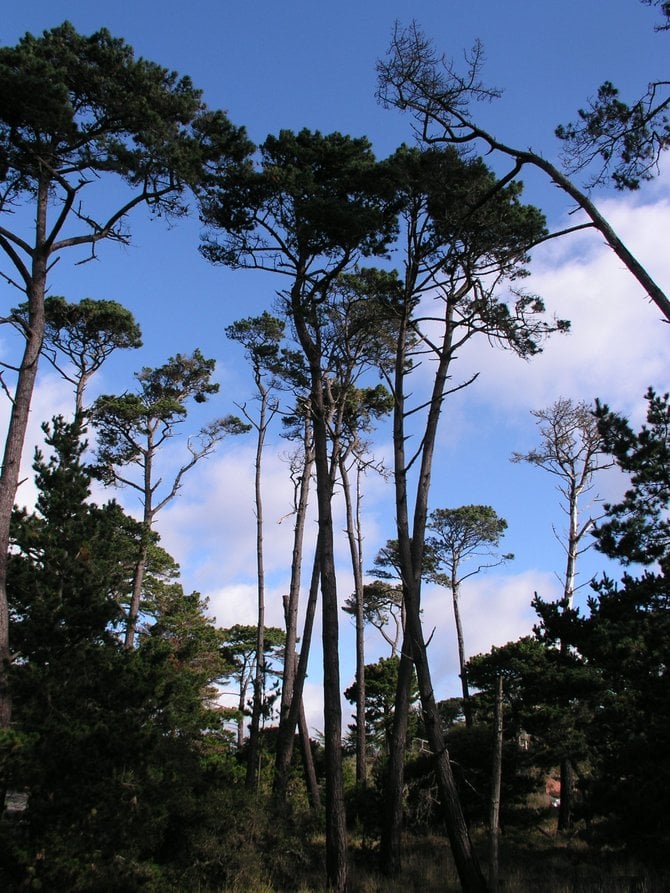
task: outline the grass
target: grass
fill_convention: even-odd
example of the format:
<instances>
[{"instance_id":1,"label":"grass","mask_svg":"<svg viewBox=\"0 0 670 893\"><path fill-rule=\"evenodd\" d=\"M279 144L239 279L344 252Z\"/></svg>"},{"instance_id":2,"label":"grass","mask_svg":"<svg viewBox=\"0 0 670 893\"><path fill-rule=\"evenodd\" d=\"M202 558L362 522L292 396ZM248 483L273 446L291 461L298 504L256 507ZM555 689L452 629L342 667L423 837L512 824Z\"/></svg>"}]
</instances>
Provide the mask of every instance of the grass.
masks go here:
<instances>
[{"instance_id":1,"label":"grass","mask_svg":"<svg viewBox=\"0 0 670 893\"><path fill-rule=\"evenodd\" d=\"M501 841L499 893L525 893L537 891L541 893L666 893L670 888L670 875L661 876L635 862L616 859L606 853L596 852L574 838L547 837L545 827L534 831L504 835ZM349 893L460 893L461 888L447 839L434 833L421 836L408 836L405 840L401 875L392 879L385 876L378 870L375 850L353 839L350 846ZM300 893L326 893L321 872L312 876L306 870L300 878L295 877L290 889ZM284 893L289 887L260 884L249 888L237 887L230 893ZM484 831L475 832L474 839L482 867L486 867L487 843Z\"/></svg>"}]
</instances>

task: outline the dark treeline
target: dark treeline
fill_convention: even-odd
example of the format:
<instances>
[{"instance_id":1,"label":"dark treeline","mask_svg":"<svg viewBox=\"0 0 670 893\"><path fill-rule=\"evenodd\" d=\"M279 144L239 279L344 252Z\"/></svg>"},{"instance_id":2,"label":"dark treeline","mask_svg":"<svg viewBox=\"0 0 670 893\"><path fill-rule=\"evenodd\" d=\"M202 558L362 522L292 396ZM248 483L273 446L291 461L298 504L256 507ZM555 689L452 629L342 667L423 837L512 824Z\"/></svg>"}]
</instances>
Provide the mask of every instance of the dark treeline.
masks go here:
<instances>
[{"instance_id":1,"label":"dark treeline","mask_svg":"<svg viewBox=\"0 0 670 893\"><path fill-rule=\"evenodd\" d=\"M591 221L663 311L668 301L573 180L533 155L510 150L476 127L468 109L480 62L461 78L414 26L396 30L388 58L379 64L381 100L411 113L421 141L379 161L367 138L284 130L255 147L224 113L208 109L189 80L140 58L104 29L86 38L68 24L0 50L0 239L6 284L22 295L2 318L22 339L22 357L2 364L2 386L10 408L0 485L0 780L5 806L0 825L3 889L92 890L355 889L366 871L384 891L401 882L416 836L434 834L448 841L456 884L466 891L494 890L510 870L511 842L547 858L535 830L550 834L554 850L579 840L584 854L606 851L645 869L660 868L667 844L668 654L670 402L650 388L646 425L638 432L613 408L564 400L537 411L540 447L514 457L555 474L567 518L562 599L552 604L536 593L534 634L467 661L459 601L463 580L514 557L500 550L507 523L490 505L433 506L430 483L438 433L453 394L477 380L459 377L458 352L473 339L484 339L527 360L570 327L524 287L532 247L553 237L540 210L522 201L521 169L534 163L583 207ZM113 351L141 348L141 334L130 312L111 300L48 298L51 266L64 253L78 259L103 239L127 243L133 210L142 204L158 216L179 217L196 208L204 228L200 251L212 264L274 272L278 287L273 313L237 320L225 333L245 353L254 390L238 410L189 432L189 411L217 393L213 362L198 350L137 371L133 387L87 401L86 385ZM218 629L207 616L207 598L182 590L178 566L160 545L159 512L178 495L191 469L230 436L255 437L254 511L256 519L257 624ZM605 90L592 110L558 134L572 146L574 171L604 160L598 176L622 188L638 188L669 141L664 104L626 106ZM293 542L281 628L266 625L263 500L267 433L279 427L291 450ZM44 446L33 457L37 500L32 510L15 506L21 460L40 359L52 364L74 387L73 415L44 420ZM437 700L421 612L424 582L444 586L455 614L462 697ZM376 473L391 480L393 534L377 556L364 556L363 509L366 478ZM309 739L303 696L317 609L322 625L323 735ZM578 556L590 546L622 564L622 580L594 579L585 609L574 603ZM584 498L598 472L615 464L631 479L623 501L584 518ZM338 592L333 505L344 504L352 585ZM127 488L140 499L140 518L132 518L115 500L91 502L92 482ZM356 628L356 679L341 678L339 629L348 614ZM479 141L513 160L511 172L499 177L470 148ZM157 471L160 451L184 430L183 453L170 477ZM113 182L111 207L85 206L92 181ZM383 423L392 434L389 468L375 454L374 430ZM368 626L379 630L389 654L365 654ZM354 705L354 723L344 726L342 694ZM234 691L235 707L221 706L223 688ZM319 524L316 537L306 523L310 504ZM14 219L17 204L35 213Z\"/></svg>"}]
</instances>

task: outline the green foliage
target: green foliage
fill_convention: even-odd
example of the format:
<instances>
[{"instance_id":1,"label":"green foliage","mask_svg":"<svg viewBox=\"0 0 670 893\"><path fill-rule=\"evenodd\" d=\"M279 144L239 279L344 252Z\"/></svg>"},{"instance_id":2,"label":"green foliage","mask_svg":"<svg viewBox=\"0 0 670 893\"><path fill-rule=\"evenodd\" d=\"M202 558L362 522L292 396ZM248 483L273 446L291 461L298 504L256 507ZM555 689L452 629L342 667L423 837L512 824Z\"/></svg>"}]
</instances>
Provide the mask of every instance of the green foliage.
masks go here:
<instances>
[{"instance_id":1,"label":"green foliage","mask_svg":"<svg viewBox=\"0 0 670 893\"><path fill-rule=\"evenodd\" d=\"M613 455L621 469L630 475L631 486L620 504L605 506L609 518L596 528L595 534L600 551L627 564L634 563L650 565L659 560L665 572L670 548L670 521L667 515L667 508L670 503L670 444L667 437L670 426L670 406L668 393L660 397L651 387L647 392L647 424L635 433L627 421L604 405L598 404L596 414L605 449Z\"/></svg>"},{"instance_id":2,"label":"green foliage","mask_svg":"<svg viewBox=\"0 0 670 893\"><path fill-rule=\"evenodd\" d=\"M220 654L227 667L221 674L222 679L231 679L237 684L238 704L236 709L227 711L228 718L234 718L238 724L238 746L242 747L244 732L244 717L249 714L247 702L247 693L255 674L258 632L255 626L238 624L220 631ZM265 677L262 684L267 684L267 676L277 675L278 671L273 666L272 660L284 658L285 633L282 629L275 627L264 627L264 661ZM265 716L270 715L277 691L273 693L263 690L261 709Z\"/></svg>"},{"instance_id":3,"label":"green foliage","mask_svg":"<svg viewBox=\"0 0 670 893\"><path fill-rule=\"evenodd\" d=\"M138 393L126 393L119 396L103 395L96 400L91 413L92 421L97 431L99 463L97 473L107 482L131 483L114 467L136 463L150 468L154 454L167 439L174 436L176 427L186 418L188 401L203 403L213 394L218 393L219 385L210 380L216 363L213 359L206 359L197 348L190 357L178 354L161 367L144 368L135 375L139 385ZM204 427L199 433L201 446L189 445L191 460L182 470L182 474L204 455L211 451L213 444L227 433L238 434L249 430L249 426L244 424L236 416L227 416ZM133 486L144 491L143 482Z\"/></svg>"},{"instance_id":4,"label":"green foliage","mask_svg":"<svg viewBox=\"0 0 670 893\"><path fill-rule=\"evenodd\" d=\"M376 663L365 665L365 705L366 743L374 754L388 754L392 733L396 691L397 687L399 660L398 656L388 658L380 658ZM358 686L356 681L344 691L345 698L352 704L357 704ZM410 693L410 705L415 704L418 699L418 690L415 676L414 675ZM352 734L355 734L355 726L351 726ZM413 730L409 729L408 736L412 736Z\"/></svg>"},{"instance_id":5,"label":"green foliage","mask_svg":"<svg viewBox=\"0 0 670 893\"><path fill-rule=\"evenodd\" d=\"M556 127L556 136L564 142L564 160L571 171L579 171L597 163L596 172L591 181L592 185L605 183L610 179L618 190L637 190L642 182L652 179L658 172L660 156L670 145L670 100L667 95L667 78L650 80L646 93L630 104L620 99L620 92L611 81L606 81L599 87L595 98L590 100L588 108L578 110L578 121ZM670 4L664 0L641 0L646 5L659 7L664 20L654 28L658 31L670 31Z\"/></svg>"},{"instance_id":6,"label":"green foliage","mask_svg":"<svg viewBox=\"0 0 670 893\"><path fill-rule=\"evenodd\" d=\"M0 875L9 890L28 884L45 889L167 889L160 880L188 860L181 842L210 821L206 792L216 792L235 772L220 714L209 705L213 684L226 668L220 652L220 637L204 616L205 605L196 593L186 597L176 585L165 589L158 600L156 622L141 636L138 650L124 650L114 629L119 616L118 592L128 585L127 529L117 505L98 507L87 502L90 475L81 462L80 427L56 419L46 432L53 454L47 461L38 453L35 465L39 495L36 513L15 512L9 578L13 647L17 658L12 670L16 731L2 739L2 758L14 789L28 791L28 805L21 822L2 827L5 836Z\"/></svg>"},{"instance_id":7,"label":"green foliage","mask_svg":"<svg viewBox=\"0 0 670 893\"><path fill-rule=\"evenodd\" d=\"M113 625L120 620L118 598L128 590L133 565L128 563L128 535L137 535L138 524L127 518L115 503L100 507L88 504L90 478L80 459L86 445L80 441L80 427L67 425L59 416L50 427L44 426L47 442L56 452L47 462L38 450L35 459L36 482L39 491L35 514L16 509L13 516L12 535L13 548L9 561L8 578L9 582L12 649L34 668L34 661L47 663L80 643L85 646L95 630L96 641L104 641Z\"/></svg>"},{"instance_id":8,"label":"green foliage","mask_svg":"<svg viewBox=\"0 0 670 893\"><path fill-rule=\"evenodd\" d=\"M64 189L67 207L84 182L102 173L115 173L142 192L155 210L181 211L175 196L187 185L194 185L202 179L204 166L244 155L249 147L243 131L233 127L222 113L208 113L191 81L146 60L135 58L132 48L104 28L88 37L79 35L68 21L37 37L27 33L15 47L0 48L0 166L7 188L2 197L9 204L22 194L32 195L45 177ZM212 115L216 122L216 139L210 135Z\"/></svg>"},{"instance_id":9,"label":"green foliage","mask_svg":"<svg viewBox=\"0 0 670 893\"><path fill-rule=\"evenodd\" d=\"M507 728L530 732L533 763L548 769L566 757L574 761L578 779L577 815L590 821L584 833L600 845L624 848L652 863L670 844L666 794L670 780L665 755L670 744L670 706L667 659L670 645L669 543L667 521L670 492L668 484L670 418L667 397L648 390L647 424L637 433L623 417L600 405L597 411L598 429L605 449L630 476L630 487L621 503L607 507L607 517L596 529L597 547L628 566L641 562L649 566L638 577L626 571L618 585L605 576L595 584L585 612L567 606L565 602L547 603L536 597L533 604L540 618L535 638L526 638L472 659L468 664L468 677L481 691L475 698L477 716L490 715L495 678L503 675Z\"/></svg>"},{"instance_id":10,"label":"green foliage","mask_svg":"<svg viewBox=\"0 0 670 893\"><path fill-rule=\"evenodd\" d=\"M473 269L497 269L515 277L524 275L523 263L527 261L527 248L546 233L544 216L537 208L520 203L522 185L514 180L503 188L481 158L468 158L458 149L451 147L409 148L403 144L387 162L403 199L403 213L413 213L418 202L424 204L427 217L427 227L423 234L418 256L423 266L441 259L447 276L464 266ZM444 246L451 246L448 256L444 255Z\"/></svg>"},{"instance_id":11,"label":"green foliage","mask_svg":"<svg viewBox=\"0 0 670 893\"><path fill-rule=\"evenodd\" d=\"M239 343L244 347L247 357L250 361L255 375L263 371L272 371L279 365L279 347L284 336L285 323L281 320L264 311L259 317L250 317L237 321L229 326L225 330L227 337Z\"/></svg>"},{"instance_id":12,"label":"green foliage","mask_svg":"<svg viewBox=\"0 0 670 893\"><path fill-rule=\"evenodd\" d=\"M401 215L409 235L411 254L407 259L407 282L398 295L400 299L399 313L417 310L421 296L429 292L446 303L450 324L461 343L476 333L486 332L491 338L525 357L539 353L543 339L552 332L568 330L567 321L543 319L544 304L538 296L525 293L515 283L527 275L526 267L530 247L545 236L544 217L536 208L520 203L521 185L516 182L501 184L481 160L469 158L453 147L408 148L403 145L387 163L401 202ZM418 318L410 327L421 349L434 347L434 336L422 334ZM503 280L510 286L506 295L502 288Z\"/></svg>"},{"instance_id":13,"label":"green foliage","mask_svg":"<svg viewBox=\"0 0 670 893\"><path fill-rule=\"evenodd\" d=\"M297 134L283 129L277 137L269 136L259 150L258 166L225 174L215 188L200 192L202 217L207 224L227 234L221 243L211 234L201 248L210 260L236 266L254 265L287 272L297 264L309 266L317 258L326 258L337 267L340 258L358 251L366 256L383 253L394 230L395 218L389 196L389 184L376 162L368 140L334 133L326 136L306 129Z\"/></svg>"},{"instance_id":14,"label":"green foliage","mask_svg":"<svg viewBox=\"0 0 670 893\"><path fill-rule=\"evenodd\" d=\"M76 384L82 391L89 379L115 349L136 349L142 346L141 331L131 312L115 301L86 298L75 304L68 303L62 296L49 296L44 301L45 327L43 354L66 379ZM25 303L11 312L16 326L23 329L28 325L29 304ZM62 365L62 356L66 359L75 371Z\"/></svg>"},{"instance_id":15,"label":"green foliage","mask_svg":"<svg viewBox=\"0 0 670 893\"><path fill-rule=\"evenodd\" d=\"M454 509L435 509L430 513L427 527L433 534L427 540L435 567L427 572L427 577L442 586L457 587L460 582L487 567L495 566L514 557L510 554L498 556L496 550L507 527L507 522L488 505L467 505ZM477 567L464 574L461 570L462 563L469 560L482 561Z\"/></svg>"},{"instance_id":16,"label":"green foliage","mask_svg":"<svg viewBox=\"0 0 670 893\"><path fill-rule=\"evenodd\" d=\"M396 653L402 629L402 587L398 585L393 585L389 580L379 579L363 586L363 613L364 621L375 627L392 648L392 656ZM351 615L356 615L357 607L356 593L352 593L345 601L342 610ZM387 629L391 625L391 632Z\"/></svg>"}]
</instances>

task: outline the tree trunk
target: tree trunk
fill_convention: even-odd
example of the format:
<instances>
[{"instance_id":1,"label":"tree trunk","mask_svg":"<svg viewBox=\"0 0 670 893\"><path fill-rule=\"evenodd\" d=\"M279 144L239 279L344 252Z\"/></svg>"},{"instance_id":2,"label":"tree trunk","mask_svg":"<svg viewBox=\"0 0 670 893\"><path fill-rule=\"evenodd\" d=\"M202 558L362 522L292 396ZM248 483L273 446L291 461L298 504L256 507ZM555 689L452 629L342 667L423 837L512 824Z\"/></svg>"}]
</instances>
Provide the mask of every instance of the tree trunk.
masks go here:
<instances>
[{"instance_id":1,"label":"tree trunk","mask_svg":"<svg viewBox=\"0 0 670 893\"><path fill-rule=\"evenodd\" d=\"M302 637L301 646L289 710L284 725L279 728L273 788L273 793L278 803L285 800L292 757L296 725L299 721L304 687L307 671L314 619L318 598L320 573L319 540L317 539Z\"/></svg>"},{"instance_id":2,"label":"tree trunk","mask_svg":"<svg viewBox=\"0 0 670 893\"><path fill-rule=\"evenodd\" d=\"M18 487L21 462L45 329L44 299L46 291L49 251L46 242L48 195L48 182L42 178L38 186L35 226L35 247L31 253L32 263L30 273L24 274L25 290L28 300L28 329L11 410L0 475L0 729L7 729L11 723L12 705L9 677L11 658L9 639L9 612L7 588L7 574L11 519Z\"/></svg>"},{"instance_id":3,"label":"tree trunk","mask_svg":"<svg viewBox=\"0 0 670 893\"><path fill-rule=\"evenodd\" d=\"M392 734L389 750L388 774L385 784L384 811L381 840L381 869L388 877L397 877L400 873L402 865L402 851L401 840L403 820L403 805L404 771L408 724L410 691L413 672L413 663L411 657L411 644L408 636L404 636L398 671L398 678L395 701Z\"/></svg>"},{"instance_id":4,"label":"tree trunk","mask_svg":"<svg viewBox=\"0 0 670 893\"><path fill-rule=\"evenodd\" d=\"M253 696L248 758L245 784L248 789L255 788L258 781L260 765L260 723L263 706L265 683L265 587L263 541L262 462L263 447L268 424L267 413L268 394L262 383L260 373L256 373L256 384L260 394L261 401L259 421L257 428L257 440L255 462L256 553L257 557L257 618L256 663L253 690Z\"/></svg>"},{"instance_id":5,"label":"tree trunk","mask_svg":"<svg viewBox=\"0 0 670 893\"><path fill-rule=\"evenodd\" d=\"M126 625L124 644L124 650L132 650L135 646L135 637L141 601L142 591L148 556L148 539L150 535L150 528L146 528L146 521L142 529L142 541L140 545L140 552L137 559L134 570L131 600Z\"/></svg>"},{"instance_id":6,"label":"tree trunk","mask_svg":"<svg viewBox=\"0 0 670 893\"><path fill-rule=\"evenodd\" d=\"M496 680L496 689L494 719L494 746L492 766L492 776L490 808L489 886L492 893L497 893L499 886L499 843L500 831L499 822L502 768L503 720L503 676L498 676Z\"/></svg>"},{"instance_id":7,"label":"tree trunk","mask_svg":"<svg viewBox=\"0 0 670 893\"><path fill-rule=\"evenodd\" d=\"M457 634L460 676L463 698L463 705L466 727L471 729L472 725L472 714L468 683L467 678L463 630L459 606L459 586L457 582L452 581L452 595L454 616Z\"/></svg>"},{"instance_id":8,"label":"tree trunk","mask_svg":"<svg viewBox=\"0 0 670 893\"><path fill-rule=\"evenodd\" d=\"M153 461L155 450L154 434L155 427L148 432L144 463L143 482L143 499L144 505L140 549L134 572L131 600L126 626L124 649L129 650L134 648L137 623L140 609L143 584L147 564L149 544L154 516L153 505L153 495L154 489L152 484Z\"/></svg>"},{"instance_id":9,"label":"tree trunk","mask_svg":"<svg viewBox=\"0 0 670 893\"><path fill-rule=\"evenodd\" d=\"M349 474L346 465L346 457L342 455L340 463L340 474L345 502L346 516L346 530L349 546L354 580L356 645L356 681L357 687L356 710L356 783L364 787L366 780L367 770L366 763L365 683L365 640L364 631L365 624L363 611L364 605L363 579L360 526L360 487L357 487L357 509L355 513L353 504Z\"/></svg>"},{"instance_id":10,"label":"tree trunk","mask_svg":"<svg viewBox=\"0 0 670 893\"><path fill-rule=\"evenodd\" d=\"M486 883L478 864L463 814L450 763L435 699L421 623L421 588L424 546L433 457L439 421L452 353L453 325L453 305L445 308L444 328L422 442L411 533L408 508L404 386L407 367L407 342L412 301L410 295L406 301L406 316L401 320L395 366L394 395L395 400L393 428L398 552L406 614L407 634L416 671L426 733L434 758L434 765L447 829L462 888L467 893L483 893L486 889Z\"/></svg>"},{"instance_id":11,"label":"tree trunk","mask_svg":"<svg viewBox=\"0 0 670 893\"><path fill-rule=\"evenodd\" d=\"M347 886L347 841L342 766L341 705L339 659L339 620L334 553L332 513L331 509L332 486L328 460L328 444L319 379L312 383L317 393L315 429L315 459L319 524L319 543L322 608L323 679L324 691L324 731L326 798L326 862L328 886L336 891L345 891Z\"/></svg>"},{"instance_id":12,"label":"tree trunk","mask_svg":"<svg viewBox=\"0 0 670 893\"><path fill-rule=\"evenodd\" d=\"M304 282L298 276L291 291L291 310L297 336L309 365L310 375L310 393L314 427L314 449L318 514L318 548L322 611L325 776L326 838L326 867L328 887L340 893L347 889L347 842L344 794L343 790L339 653L339 615L335 566L332 508L333 476L328 457L328 431L320 347L310 334L303 290ZM332 462L337 467L338 446L334 443Z\"/></svg>"},{"instance_id":13,"label":"tree trunk","mask_svg":"<svg viewBox=\"0 0 670 893\"><path fill-rule=\"evenodd\" d=\"M573 820L572 816L573 802L573 796L574 774L572 763L569 757L565 757L561 760L560 769L560 801L558 819L558 830L564 832L568 831L572 828Z\"/></svg>"},{"instance_id":14,"label":"tree trunk","mask_svg":"<svg viewBox=\"0 0 670 893\"><path fill-rule=\"evenodd\" d=\"M412 592L408 606L407 623L410 634L426 732L434 760L434 766L450 843L463 891L467 893L486 893L487 886L478 864L463 813L451 766L435 698L428 662L426 646L423 637L417 594Z\"/></svg>"},{"instance_id":15,"label":"tree trunk","mask_svg":"<svg viewBox=\"0 0 670 893\"><path fill-rule=\"evenodd\" d=\"M573 479L569 491L569 524L564 591L563 610L571 609L573 604L575 587L577 559L580 539L578 527L578 505L580 489ZM563 756L560 765L560 799L557 828L562 832L569 831L572 827L573 793L574 776L572 763L569 756ZM566 653L567 649L565 644L560 642L561 653Z\"/></svg>"},{"instance_id":16,"label":"tree trunk","mask_svg":"<svg viewBox=\"0 0 670 893\"><path fill-rule=\"evenodd\" d=\"M299 733L301 745L306 784L313 812L319 812L321 808L321 799L310 741L309 731L306 720L304 706L301 699L300 705L299 726Z\"/></svg>"},{"instance_id":17,"label":"tree trunk","mask_svg":"<svg viewBox=\"0 0 670 893\"><path fill-rule=\"evenodd\" d=\"M313 456L310 414L306 412L304 434L304 459L302 471L297 489L297 501L294 495L295 515L289 594L285 601L284 609L286 632L286 654L296 653L298 613L305 525L307 512ZM284 665L280 706L279 739L282 735L282 729L286 722L293 693L297 664L287 660ZM290 729L292 739L294 729Z\"/></svg>"}]
</instances>

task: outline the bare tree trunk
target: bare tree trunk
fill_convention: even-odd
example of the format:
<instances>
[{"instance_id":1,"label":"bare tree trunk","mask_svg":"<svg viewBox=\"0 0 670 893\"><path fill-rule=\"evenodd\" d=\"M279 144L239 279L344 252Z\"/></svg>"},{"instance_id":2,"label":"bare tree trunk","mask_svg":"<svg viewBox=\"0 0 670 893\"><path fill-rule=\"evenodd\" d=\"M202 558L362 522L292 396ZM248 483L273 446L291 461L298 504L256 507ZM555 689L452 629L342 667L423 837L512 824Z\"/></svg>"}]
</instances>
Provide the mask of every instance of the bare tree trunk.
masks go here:
<instances>
[{"instance_id":1,"label":"bare tree trunk","mask_svg":"<svg viewBox=\"0 0 670 893\"><path fill-rule=\"evenodd\" d=\"M310 368L311 404L314 417L314 449L318 514L318 548L322 611L325 776L326 838L326 869L328 886L339 893L345 893L347 886L347 840L342 765L342 717L340 695L339 642L339 615L335 566L332 508L333 475L328 456L328 433L320 346L310 335L304 308L302 289L303 284L298 278L291 292L291 309L297 335ZM337 467L338 447L334 443L332 462Z\"/></svg>"},{"instance_id":2,"label":"bare tree trunk","mask_svg":"<svg viewBox=\"0 0 670 893\"><path fill-rule=\"evenodd\" d=\"M307 724L304 710L304 706L301 699L300 705L299 726L299 733L301 745L305 778L311 805L314 812L320 811L321 807L321 800L314 761L310 741L309 730Z\"/></svg>"},{"instance_id":3,"label":"bare tree trunk","mask_svg":"<svg viewBox=\"0 0 670 893\"><path fill-rule=\"evenodd\" d=\"M313 463L313 451L311 431L311 418L309 412L306 412L303 444L304 450L303 464L297 489L297 499L295 499L295 520L289 593L284 607L286 631L286 654L296 653L298 614L305 525L308 505L311 474ZM294 688L296 667L295 662L286 661L284 667L280 707L279 738L282 739L282 730L286 722ZM278 740L278 758L280 744ZM294 733L291 729L291 739Z\"/></svg>"},{"instance_id":4,"label":"bare tree trunk","mask_svg":"<svg viewBox=\"0 0 670 893\"><path fill-rule=\"evenodd\" d=\"M287 651L284 663L292 659L293 669L291 676L293 680L300 678L299 689L300 697L295 700L298 712L298 728L301 746L306 785L313 810L318 811L321 807L321 801L302 696L307 661L304 662L302 673L298 670L298 657L295 650L291 656ZM273 792L279 802L285 797L289 770L292 757L295 725L290 726L291 712L291 703L289 704L283 727L280 723L277 746ZM312 625L318 592L318 557L315 557L313 578L308 605L306 629L307 641L305 647L307 656L311 639ZM284 606L285 616L288 625L289 598L284 596ZM280 738L283 732L286 736L289 732L288 747L282 740L280 750Z\"/></svg>"},{"instance_id":5,"label":"bare tree trunk","mask_svg":"<svg viewBox=\"0 0 670 893\"><path fill-rule=\"evenodd\" d=\"M364 603L360 513L360 469L357 481L357 494L356 511L354 512L349 471L346 465L346 457L342 456L340 462L340 474L345 502L346 516L346 530L352 565L356 611L355 617L356 639L356 682L357 688L356 711L356 780L359 785L365 785L367 773L366 758L365 689L365 684Z\"/></svg>"},{"instance_id":6,"label":"bare tree trunk","mask_svg":"<svg viewBox=\"0 0 670 893\"><path fill-rule=\"evenodd\" d=\"M456 864L463 891L467 893L485 893L487 885L479 867L462 809L452 770L435 698L427 657L427 651L422 632L419 605L413 592L408 607L407 623L412 642L413 653L427 737L434 759L434 766L444 815L453 856Z\"/></svg>"},{"instance_id":7,"label":"bare tree trunk","mask_svg":"<svg viewBox=\"0 0 670 893\"><path fill-rule=\"evenodd\" d=\"M489 886L492 893L497 893L499 886L499 845L500 829L499 822L502 770L503 720L503 676L498 676L496 680L496 689L494 719L494 746L492 768L492 776L490 808Z\"/></svg>"},{"instance_id":8,"label":"bare tree trunk","mask_svg":"<svg viewBox=\"0 0 670 893\"><path fill-rule=\"evenodd\" d=\"M434 758L434 766L450 843L463 890L467 893L483 893L486 887L468 831L454 779L435 698L421 622L421 588L424 546L432 465L438 426L452 353L453 308L447 308L443 333L423 437L411 532L408 508L404 386L405 382L408 318L403 320L400 328L395 368L394 399L394 457L398 551L406 613L407 634L416 671L426 733ZM408 300L406 313L411 312ZM405 707L398 702L396 709Z\"/></svg>"},{"instance_id":9,"label":"bare tree trunk","mask_svg":"<svg viewBox=\"0 0 670 893\"><path fill-rule=\"evenodd\" d=\"M154 516L153 505L153 494L154 490L152 483L154 443L154 429L149 431L143 471L143 519L142 523L140 548L134 571L132 592L126 625L126 631L124 643L124 650L132 650L135 646L135 637L142 596L143 583L147 564L149 544Z\"/></svg>"},{"instance_id":10,"label":"bare tree trunk","mask_svg":"<svg viewBox=\"0 0 670 893\"><path fill-rule=\"evenodd\" d=\"M452 595L454 616L457 634L460 676L463 698L463 707L466 725L467 729L472 727L472 714L468 682L467 678L464 641L464 637L459 605L459 586L457 582L452 581Z\"/></svg>"},{"instance_id":11,"label":"bare tree trunk","mask_svg":"<svg viewBox=\"0 0 670 893\"><path fill-rule=\"evenodd\" d=\"M317 539L304 624L299 657L289 709L284 725L279 730L273 787L274 796L280 802L285 800L293 748L296 725L299 721L305 679L306 679L315 612L318 599L320 572L319 539Z\"/></svg>"},{"instance_id":12,"label":"bare tree trunk","mask_svg":"<svg viewBox=\"0 0 670 893\"><path fill-rule=\"evenodd\" d=\"M150 527L146 528L146 521L142 528L140 550L134 569L131 599L126 625L124 644L124 650L132 650L135 646L135 637L141 601L142 591L148 556L148 540L150 533Z\"/></svg>"},{"instance_id":13,"label":"bare tree trunk","mask_svg":"<svg viewBox=\"0 0 670 893\"><path fill-rule=\"evenodd\" d=\"M577 560L580 540L579 525L579 496L582 488L583 480L579 483L573 478L568 489L568 502L569 524L564 585L563 610L572 608L574 598ZM560 763L560 783L561 787L557 826L558 831L565 832L572 828L573 818L573 792L574 776L572 762L569 756L564 756ZM561 652L565 654L566 646L561 642Z\"/></svg>"},{"instance_id":14,"label":"bare tree trunk","mask_svg":"<svg viewBox=\"0 0 670 893\"><path fill-rule=\"evenodd\" d=\"M384 788L384 811L381 840L381 867L386 876L397 877L401 870L403 807L404 770L408 724L410 691L413 672L413 663L411 657L411 645L408 635L403 640L398 671L398 678L395 701L392 734L389 750L389 758L388 773Z\"/></svg>"},{"instance_id":15,"label":"bare tree trunk","mask_svg":"<svg viewBox=\"0 0 670 893\"><path fill-rule=\"evenodd\" d=\"M7 589L7 576L11 518L19 482L20 465L28 422L30 405L34 389L42 338L39 332L39 321L31 326L31 333L27 338L24 353L10 415L9 427L4 452L2 472L0 476L0 728L7 729L11 723L12 703L9 678L11 659L9 639L9 609Z\"/></svg>"},{"instance_id":16,"label":"bare tree trunk","mask_svg":"<svg viewBox=\"0 0 670 893\"><path fill-rule=\"evenodd\" d=\"M7 575L11 520L18 487L21 462L45 329L44 301L46 288L49 250L45 245L47 220L48 184L42 180L38 186L35 238L35 249L31 252L32 264L29 272L21 264L19 268L24 271L25 292L28 299L28 325L25 335L25 344L12 404L0 475L0 729L7 729L11 723L12 705L9 677L11 658L9 639L9 612L7 588Z\"/></svg>"},{"instance_id":17,"label":"bare tree trunk","mask_svg":"<svg viewBox=\"0 0 670 893\"><path fill-rule=\"evenodd\" d=\"M315 426L315 463L317 479L317 496L319 512L319 545L322 606L322 634L323 656L325 775L326 783L326 863L328 886L339 893L347 889L347 841L342 766L342 720L340 694L339 647L339 621L333 539L332 506L332 486L328 460L328 443L319 382L313 381L317 395Z\"/></svg>"},{"instance_id":18,"label":"bare tree trunk","mask_svg":"<svg viewBox=\"0 0 670 893\"><path fill-rule=\"evenodd\" d=\"M249 789L256 787L259 775L260 759L260 721L263 708L266 669L265 668L265 586L263 540L262 462L263 449L268 422L267 415L268 393L258 372L255 379L261 399L259 421L257 427L257 439L255 461L256 552L257 560L257 619L256 662L253 689L253 696L248 757L245 785Z\"/></svg>"}]
</instances>

